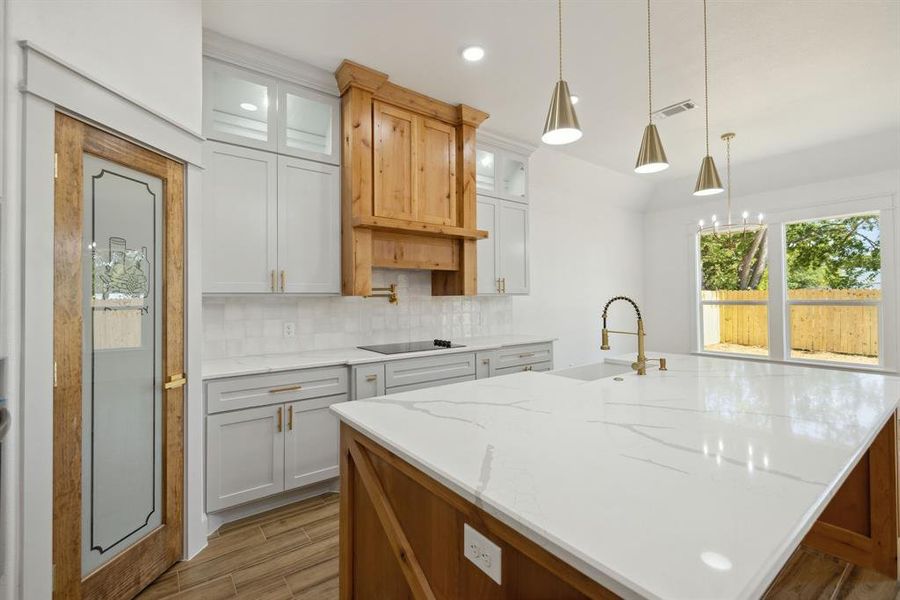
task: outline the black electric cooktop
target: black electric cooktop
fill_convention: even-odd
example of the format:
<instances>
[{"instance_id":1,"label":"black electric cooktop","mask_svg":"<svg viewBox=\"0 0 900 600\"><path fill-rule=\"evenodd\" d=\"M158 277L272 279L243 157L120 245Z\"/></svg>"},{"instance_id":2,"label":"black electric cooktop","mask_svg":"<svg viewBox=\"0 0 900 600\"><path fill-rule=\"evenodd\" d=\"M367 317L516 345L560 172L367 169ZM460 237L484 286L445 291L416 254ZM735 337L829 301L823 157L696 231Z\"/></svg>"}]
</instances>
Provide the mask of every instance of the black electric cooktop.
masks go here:
<instances>
[{"instance_id":1,"label":"black electric cooktop","mask_svg":"<svg viewBox=\"0 0 900 600\"><path fill-rule=\"evenodd\" d=\"M438 350L452 348L460 348L465 346L453 343L447 340L442 340L436 339L429 341L421 341L365 346L357 347L360 349L371 351L382 354L392 354Z\"/></svg>"}]
</instances>

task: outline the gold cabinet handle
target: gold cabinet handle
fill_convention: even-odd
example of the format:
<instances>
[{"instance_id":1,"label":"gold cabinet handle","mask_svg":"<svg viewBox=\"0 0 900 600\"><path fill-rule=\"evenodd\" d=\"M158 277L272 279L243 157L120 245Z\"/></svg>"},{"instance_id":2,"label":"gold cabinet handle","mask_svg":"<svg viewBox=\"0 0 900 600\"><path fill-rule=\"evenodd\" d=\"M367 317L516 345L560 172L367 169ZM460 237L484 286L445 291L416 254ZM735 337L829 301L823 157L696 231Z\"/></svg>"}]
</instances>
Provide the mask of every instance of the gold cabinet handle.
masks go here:
<instances>
[{"instance_id":1,"label":"gold cabinet handle","mask_svg":"<svg viewBox=\"0 0 900 600\"><path fill-rule=\"evenodd\" d=\"M483 359L482 362L485 365L489 365L490 363L490 359Z\"/></svg>"},{"instance_id":2,"label":"gold cabinet handle","mask_svg":"<svg viewBox=\"0 0 900 600\"><path fill-rule=\"evenodd\" d=\"M281 292L285 292L286 282L286 274L285 270L281 270L280 275Z\"/></svg>"},{"instance_id":3,"label":"gold cabinet handle","mask_svg":"<svg viewBox=\"0 0 900 600\"><path fill-rule=\"evenodd\" d=\"M301 390L303 385L294 385L276 388L269 389L267 393L281 393L285 392Z\"/></svg>"},{"instance_id":4,"label":"gold cabinet handle","mask_svg":"<svg viewBox=\"0 0 900 600\"><path fill-rule=\"evenodd\" d=\"M501 294L501 280L502 279L498 278L496 280L496 287L498 295L500 292Z\"/></svg>"},{"instance_id":5,"label":"gold cabinet handle","mask_svg":"<svg viewBox=\"0 0 900 600\"><path fill-rule=\"evenodd\" d=\"M276 271L272 270L270 274L270 289L273 293L274 292L276 291Z\"/></svg>"},{"instance_id":6,"label":"gold cabinet handle","mask_svg":"<svg viewBox=\"0 0 900 600\"><path fill-rule=\"evenodd\" d=\"M277 412L277 430L278 432L282 432L282 407L278 407Z\"/></svg>"},{"instance_id":7,"label":"gold cabinet handle","mask_svg":"<svg viewBox=\"0 0 900 600\"><path fill-rule=\"evenodd\" d=\"M526 353L520 354L517 356L520 358L527 358L535 356L535 353L531 352L530 353Z\"/></svg>"},{"instance_id":8,"label":"gold cabinet handle","mask_svg":"<svg viewBox=\"0 0 900 600\"><path fill-rule=\"evenodd\" d=\"M292 405L288 407L288 430L292 430L293 428L293 409Z\"/></svg>"},{"instance_id":9,"label":"gold cabinet handle","mask_svg":"<svg viewBox=\"0 0 900 600\"><path fill-rule=\"evenodd\" d=\"M502 286L502 293L505 294L506 292L506 284L505 277L503 278L501 278Z\"/></svg>"},{"instance_id":10,"label":"gold cabinet handle","mask_svg":"<svg viewBox=\"0 0 900 600\"><path fill-rule=\"evenodd\" d=\"M180 374L173 375L169 377L169 381L165 382L163 387L166 390L174 389L182 387L186 384L186 378L184 373L178 373Z\"/></svg>"},{"instance_id":11,"label":"gold cabinet handle","mask_svg":"<svg viewBox=\"0 0 900 600\"><path fill-rule=\"evenodd\" d=\"M366 377L366 381L369 382L373 382L377 381L377 374L372 374L374 375L369 375Z\"/></svg>"}]
</instances>

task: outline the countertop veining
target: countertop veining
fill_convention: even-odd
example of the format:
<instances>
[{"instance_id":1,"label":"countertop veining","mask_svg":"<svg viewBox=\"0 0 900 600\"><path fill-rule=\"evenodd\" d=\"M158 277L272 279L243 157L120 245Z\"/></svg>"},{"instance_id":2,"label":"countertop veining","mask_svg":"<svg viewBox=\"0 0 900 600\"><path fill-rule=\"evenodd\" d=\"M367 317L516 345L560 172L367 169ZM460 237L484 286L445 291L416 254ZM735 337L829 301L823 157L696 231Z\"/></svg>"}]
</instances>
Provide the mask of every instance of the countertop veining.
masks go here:
<instances>
[{"instance_id":1,"label":"countertop veining","mask_svg":"<svg viewBox=\"0 0 900 600\"><path fill-rule=\"evenodd\" d=\"M668 371L583 381L542 373L528 372L335 405L339 418L612 590L627 597L672 598L755 598L761 595L893 412L900 397L900 378L879 375L670 354Z\"/></svg>"}]
</instances>

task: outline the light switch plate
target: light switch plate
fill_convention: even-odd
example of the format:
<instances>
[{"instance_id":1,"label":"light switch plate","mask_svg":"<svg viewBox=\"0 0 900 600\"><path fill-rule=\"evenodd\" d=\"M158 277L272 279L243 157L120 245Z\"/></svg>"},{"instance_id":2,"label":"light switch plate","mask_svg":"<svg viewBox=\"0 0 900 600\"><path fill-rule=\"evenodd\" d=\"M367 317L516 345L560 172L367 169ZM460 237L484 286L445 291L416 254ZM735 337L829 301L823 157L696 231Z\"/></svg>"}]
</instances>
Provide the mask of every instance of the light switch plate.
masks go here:
<instances>
[{"instance_id":1,"label":"light switch plate","mask_svg":"<svg viewBox=\"0 0 900 600\"><path fill-rule=\"evenodd\" d=\"M479 532L467 524L464 524L464 556L498 584L501 584L501 548Z\"/></svg>"}]
</instances>

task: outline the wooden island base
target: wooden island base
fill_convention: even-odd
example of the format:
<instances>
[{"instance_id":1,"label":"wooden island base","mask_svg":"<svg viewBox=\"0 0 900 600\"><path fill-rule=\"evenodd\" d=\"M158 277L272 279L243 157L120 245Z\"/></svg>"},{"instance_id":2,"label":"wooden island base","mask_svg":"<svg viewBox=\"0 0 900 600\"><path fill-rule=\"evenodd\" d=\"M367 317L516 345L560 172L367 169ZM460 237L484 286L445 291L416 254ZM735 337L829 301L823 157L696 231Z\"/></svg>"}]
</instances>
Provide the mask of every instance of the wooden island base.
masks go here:
<instances>
[{"instance_id":1,"label":"wooden island base","mask_svg":"<svg viewBox=\"0 0 900 600\"><path fill-rule=\"evenodd\" d=\"M458 598L499 599L553 599L616 598L615 594L352 428L341 423L340 592L341 600ZM890 420L807 536L803 543L863 567L870 567L893 578L897 578L897 465L895 419ZM468 523L500 546L502 553L502 584L497 584L463 557L463 523Z\"/></svg>"}]
</instances>

